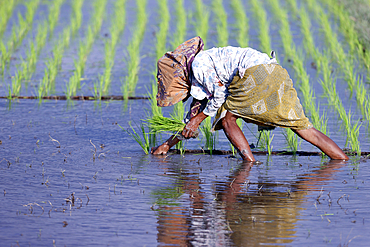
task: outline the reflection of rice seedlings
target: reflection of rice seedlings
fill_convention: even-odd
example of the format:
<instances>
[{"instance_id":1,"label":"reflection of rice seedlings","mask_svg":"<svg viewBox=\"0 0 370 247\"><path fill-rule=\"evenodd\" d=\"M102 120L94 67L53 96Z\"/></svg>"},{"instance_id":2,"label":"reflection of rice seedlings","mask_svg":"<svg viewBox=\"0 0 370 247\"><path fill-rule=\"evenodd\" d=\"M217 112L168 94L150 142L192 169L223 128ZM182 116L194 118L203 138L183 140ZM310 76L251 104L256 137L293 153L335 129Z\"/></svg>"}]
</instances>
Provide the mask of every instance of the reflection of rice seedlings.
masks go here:
<instances>
[{"instance_id":1,"label":"reflection of rice seedlings","mask_svg":"<svg viewBox=\"0 0 370 247\"><path fill-rule=\"evenodd\" d=\"M170 16L168 6L167 0L158 0L158 4L159 6L158 10L160 18L159 29L157 33L156 31L156 42L157 40L156 47L156 60L157 60L164 55L163 54L167 51L166 48L166 39L169 27Z\"/></svg>"},{"instance_id":2,"label":"reflection of rice seedlings","mask_svg":"<svg viewBox=\"0 0 370 247\"><path fill-rule=\"evenodd\" d=\"M55 0L51 3L50 3L48 19L49 31L50 33L49 38L51 38L53 34L53 32L59 19L60 10L62 5L65 0Z\"/></svg>"},{"instance_id":3,"label":"reflection of rice seedlings","mask_svg":"<svg viewBox=\"0 0 370 247\"><path fill-rule=\"evenodd\" d=\"M8 0L7 2L2 4L0 10L0 39L1 39L6 28L8 21L10 18L13 12L15 6L17 2L15 1L17 0Z\"/></svg>"},{"instance_id":4,"label":"reflection of rice seedlings","mask_svg":"<svg viewBox=\"0 0 370 247\"><path fill-rule=\"evenodd\" d=\"M287 148L295 155L298 149L298 145L299 147L300 141L298 140L298 136L289 128L285 128L287 129L284 129L283 134L286 140L287 146L288 144Z\"/></svg>"},{"instance_id":5,"label":"reflection of rice seedlings","mask_svg":"<svg viewBox=\"0 0 370 247\"><path fill-rule=\"evenodd\" d=\"M236 19L236 25L238 30L238 34L236 38L237 41L240 47L247 47L248 45L248 28L249 30L248 21L249 21L245 13L244 7L243 9L242 7L243 5L241 0L231 0L230 3L232 8L234 12L234 16Z\"/></svg>"},{"instance_id":6,"label":"reflection of rice seedlings","mask_svg":"<svg viewBox=\"0 0 370 247\"><path fill-rule=\"evenodd\" d=\"M263 2L258 0L251 0L250 3L256 19L258 20L259 24L258 29L259 27L259 31L260 47L261 51L265 52L266 53L270 53L271 51L271 43L269 33L269 24L267 20L267 15L265 10L262 5Z\"/></svg>"},{"instance_id":7,"label":"reflection of rice seedlings","mask_svg":"<svg viewBox=\"0 0 370 247\"><path fill-rule=\"evenodd\" d=\"M205 147L204 145L205 150L209 150L210 152L211 155L213 153L211 152L215 149L216 141L216 132L211 132L212 123L211 122L211 117L207 117L203 122L200 128L200 130L205 138Z\"/></svg>"},{"instance_id":8,"label":"reflection of rice seedlings","mask_svg":"<svg viewBox=\"0 0 370 247\"><path fill-rule=\"evenodd\" d=\"M228 45L228 39L227 20L227 15L224 8L222 4L222 0L213 0L213 2L212 7L215 14L216 22L216 26L218 37L218 46L222 47Z\"/></svg>"},{"instance_id":9,"label":"reflection of rice seedlings","mask_svg":"<svg viewBox=\"0 0 370 247\"><path fill-rule=\"evenodd\" d=\"M125 129L119 125L119 128L120 126L122 130L129 134L129 136L133 138L141 147L145 153L146 154L150 153L149 152L150 145L149 144L148 134L145 130L145 127L143 123L140 124L139 128L141 133L136 132L131 123L129 123L131 130L129 129Z\"/></svg>"},{"instance_id":10,"label":"reflection of rice seedlings","mask_svg":"<svg viewBox=\"0 0 370 247\"><path fill-rule=\"evenodd\" d=\"M196 20L194 24L194 27L196 34L202 38L204 42L204 47L206 47L208 33L209 25L209 19L210 13L203 3L202 0L194 0L195 2L195 7L196 9L195 14L195 18Z\"/></svg>"},{"instance_id":11,"label":"reflection of rice seedlings","mask_svg":"<svg viewBox=\"0 0 370 247\"><path fill-rule=\"evenodd\" d=\"M124 91L122 91L123 95L125 99L135 91L136 86L138 79L139 68L140 60L140 45L142 41L146 27L147 19L147 15L146 10L147 0L136 0L137 6L137 15L136 26L133 33L132 38L127 48L128 53L127 64L127 68L128 74L124 80L125 85L121 87Z\"/></svg>"},{"instance_id":12,"label":"reflection of rice seedlings","mask_svg":"<svg viewBox=\"0 0 370 247\"><path fill-rule=\"evenodd\" d=\"M272 130L263 130L261 134L261 141L263 146L267 149L268 155L271 155L272 150L273 146L271 145L274 135L272 134Z\"/></svg>"},{"instance_id":13,"label":"reflection of rice seedlings","mask_svg":"<svg viewBox=\"0 0 370 247\"><path fill-rule=\"evenodd\" d=\"M176 25L176 31L174 35L174 39L172 43L172 47L173 49L177 48L177 46L185 41L186 33L186 28L187 22L186 15L186 11L184 7L184 0L176 0L175 10L176 20L177 20Z\"/></svg>"},{"instance_id":14,"label":"reflection of rice seedlings","mask_svg":"<svg viewBox=\"0 0 370 247\"><path fill-rule=\"evenodd\" d=\"M70 2L72 3L73 15L71 19L71 24L72 36L75 36L78 30L80 29L82 21L82 7L84 0L74 0Z\"/></svg>"}]
</instances>

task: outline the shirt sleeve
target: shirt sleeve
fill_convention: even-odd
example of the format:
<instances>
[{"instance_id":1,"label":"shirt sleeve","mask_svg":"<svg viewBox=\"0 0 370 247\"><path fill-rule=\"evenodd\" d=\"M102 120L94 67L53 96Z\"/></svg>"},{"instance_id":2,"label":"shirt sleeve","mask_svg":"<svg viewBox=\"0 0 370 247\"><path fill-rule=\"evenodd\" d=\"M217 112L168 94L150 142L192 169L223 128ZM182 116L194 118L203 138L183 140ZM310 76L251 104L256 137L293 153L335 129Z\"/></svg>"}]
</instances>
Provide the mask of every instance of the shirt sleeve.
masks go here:
<instances>
[{"instance_id":1,"label":"shirt sleeve","mask_svg":"<svg viewBox=\"0 0 370 247\"><path fill-rule=\"evenodd\" d=\"M225 101L228 95L228 92L227 87L219 82L218 84L214 84L214 88L213 95L209 100L206 107L203 112L204 114L212 117L215 116L218 110L222 105Z\"/></svg>"}]
</instances>

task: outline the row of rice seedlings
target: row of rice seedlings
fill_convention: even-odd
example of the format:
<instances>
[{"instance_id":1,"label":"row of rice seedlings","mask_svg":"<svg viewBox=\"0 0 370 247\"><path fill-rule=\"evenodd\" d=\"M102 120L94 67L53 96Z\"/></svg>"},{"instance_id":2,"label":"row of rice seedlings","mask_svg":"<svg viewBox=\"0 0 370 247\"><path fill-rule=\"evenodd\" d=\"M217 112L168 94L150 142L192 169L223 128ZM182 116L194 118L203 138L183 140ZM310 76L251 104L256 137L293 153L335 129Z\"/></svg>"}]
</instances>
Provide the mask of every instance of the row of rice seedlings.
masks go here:
<instances>
[{"instance_id":1,"label":"row of rice seedlings","mask_svg":"<svg viewBox=\"0 0 370 247\"><path fill-rule=\"evenodd\" d=\"M27 52L27 56L25 60L21 59L22 61L20 65L20 69L17 70L16 75L12 79L11 89L8 89L9 93L8 98L10 98L13 96L18 96L20 92L22 86L22 82L25 81L27 86L27 83L31 78L34 72L35 72L37 60L40 54L42 49L45 45L47 38L48 31L48 27L46 21L45 22L38 24L38 31L35 40L30 42L30 48Z\"/></svg>"},{"instance_id":2,"label":"row of rice seedlings","mask_svg":"<svg viewBox=\"0 0 370 247\"><path fill-rule=\"evenodd\" d=\"M176 25L176 29L172 42L171 42L173 50L177 48L180 44L184 42L186 37L187 23L186 11L184 7L184 0L176 0L175 3L176 3L175 7Z\"/></svg>"},{"instance_id":3,"label":"row of rice seedlings","mask_svg":"<svg viewBox=\"0 0 370 247\"><path fill-rule=\"evenodd\" d=\"M156 33L156 60L157 60L162 57L165 52L167 51L166 47L167 35L169 27L170 15L168 7L168 3L167 0L158 0L158 10L160 18L160 22L158 27L159 29Z\"/></svg>"},{"instance_id":4,"label":"row of rice seedlings","mask_svg":"<svg viewBox=\"0 0 370 247\"><path fill-rule=\"evenodd\" d=\"M84 1L85 0L74 0L72 1L71 1L73 13L71 20L72 36L74 37L80 28L82 23L82 8Z\"/></svg>"},{"instance_id":5,"label":"row of rice seedlings","mask_svg":"<svg viewBox=\"0 0 370 247\"><path fill-rule=\"evenodd\" d=\"M53 56L47 59L45 63L46 67L45 72L43 78L40 82L37 93L37 95L40 101L42 100L42 97L47 95L51 92L55 92L55 80L58 73L61 68L61 64L63 56L65 49L69 47L70 43L71 33L71 29L72 28L68 27L63 30L63 33L58 37L60 37L53 48Z\"/></svg>"},{"instance_id":6,"label":"row of rice seedlings","mask_svg":"<svg viewBox=\"0 0 370 247\"><path fill-rule=\"evenodd\" d=\"M17 1L15 0L7 0L7 4L3 3L1 7L0 8L0 40L3 36L3 34L7 26L8 21L12 15L14 8L16 5Z\"/></svg>"},{"instance_id":7,"label":"row of rice seedlings","mask_svg":"<svg viewBox=\"0 0 370 247\"><path fill-rule=\"evenodd\" d=\"M91 24L88 28L87 35L84 42L80 42L79 49L79 55L78 59L74 61L75 66L75 70L73 74L70 78L66 86L66 91L65 93L67 97L70 97L76 95L77 90L81 87L80 83L82 75L83 75L88 54L90 53L91 49L96 37L100 31L105 11L107 0L97 0L93 3L94 7L93 16L94 18Z\"/></svg>"},{"instance_id":8,"label":"row of rice seedlings","mask_svg":"<svg viewBox=\"0 0 370 247\"><path fill-rule=\"evenodd\" d=\"M266 10L263 7L263 2L258 0L251 0L250 2L252 10L255 16L255 19L259 21L258 22L259 26L258 25L259 33L260 47L261 51L267 53L268 55L271 51L271 42L269 34L269 23L268 23Z\"/></svg>"},{"instance_id":9,"label":"row of rice seedlings","mask_svg":"<svg viewBox=\"0 0 370 247\"><path fill-rule=\"evenodd\" d=\"M348 12L344 8L344 6L336 1L330 0L326 0L322 1L327 5L329 11L336 16L339 21L340 25L340 30L344 35L347 41L347 45L349 46L349 54L358 54L359 58L363 58L366 66L369 70L370 66L370 60L366 60L369 58L369 52L365 52L368 54L364 54L364 48L360 41L354 26L354 22L352 21L350 16Z\"/></svg>"},{"instance_id":10,"label":"row of rice seedlings","mask_svg":"<svg viewBox=\"0 0 370 247\"><path fill-rule=\"evenodd\" d=\"M125 27L125 6L126 0L119 0L115 2L114 9L114 14L111 23L110 34L111 32L111 39L105 42L105 67L104 74L99 76L99 82L94 83L94 97L100 99L103 94L107 94L109 90L111 83L111 75L114 64L115 54L117 44L122 33Z\"/></svg>"},{"instance_id":11,"label":"row of rice seedlings","mask_svg":"<svg viewBox=\"0 0 370 247\"><path fill-rule=\"evenodd\" d=\"M195 2L195 18L194 27L196 34L202 38L204 43L204 47L206 48L207 42L208 33L210 12L209 11L202 1L203 0L194 0Z\"/></svg>"},{"instance_id":12,"label":"row of rice seedlings","mask_svg":"<svg viewBox=\"0 0 370 247\"><path fill-rule=\"evenodd\" d=\"M305 9L301 9L301 19L302 31L306 42L312 42L312 44L306 44L305 46L309 48L311 53L313 57L317 63L318 69L322 74L324 78L320 82L328 99L330 105L334 106L345 126L347 137L346 146L348 141L352 150L360 154L360 145L357 134L359 134L359 127L358 123L354 125L351 124L351 114L347 114L344 108L343 104L338 95L336 88L336 84L331 75L332 71L327 53L321 53L313 44L312 34L310 30L310 21Z\"/></svg>"},{"instance_id":13,"label":"row of rice seedlings","mask_svg":"<svg viewBox=\"0 0 370 247\"><path fill-rule=\"evenodd\" d=\"M234 12L234 16L236 19L236 25L238 30L236 39L240 47L247 47L248 45L249 39L248 35L249 27L248 23L249 21L247 16L245 13L244 8L242 8L243 4L241 0L231 0L230 3L232 8Z\"/></svg>"},{"instance_id":14,"label":"row of rice seedlings","mask_svg":"<svg viewBox=\"0 0 370 247\"><path fill-rule=\"evenodd\" d=\"M362 90L366 88L363 84L362 79L355 71L355 59L350 55L345 53L344 49L341 43L338 41L336 33L332 29L328 17L324 12L320 5L314 4L309 6L315 13L320 22L327 41L329 45L329 50L333 57L335 58L338 65L342 70L344 74L348 87L352 94L354 90L356 95L357 104L361 110L365 117L369 115L365 113L367 111L366 106L370 104L369 101L369 97L366 97ZM349 43L349 47L354 46L350 50L358 46L358 42L353 41ZM312 4L311 0L309 4Z\"/></svg>"},{"instance_id":15,"label":"row of rice seedlings","mask_svg":"<svg viewBox=\"0 0 370 247\"><path fill-rule=\"evenodd\" d=\"M147 15L146 10L147 0L136 0L137 8L137 15L136 24L132 38L127 48L128 53L127 64L127 76L124 78L122 87L121 88L123 95L124 99L128 99L128 97L134 93L138 79L139 68L140 62L140 46L143 39L146 28L147 22Z\"/></svg>"},{"instance_id":16,"label":"row of rice seedlings","mask_svg":"<svg viewBox=\"0 0 370 247\"><path fill-rule=\"evenodd\" d=\"M40 0L36 0L34 1L30 1L25 3L27 10L25 15L25 19L19 12L18 15L18 25L13 26L12 31L11 38L7 41L7 45L0 39L0 48L1 54L0 59L1 69L0 74L4 75L3 74L6 66L9 62L12 55L22 42L28 31L32 28L33 20L35 13L40 3Z\"/></svg>"},{"instance_id":17,"label":"row of rice seedlings","mask_svg":"<svg viewBox=\"0 0 370 247\"><path fill-rule=\"evenodd\" d=\"M51 2L53 3L49 3L50 7L49 8L48 23L49 27L49 31L50 35L49 34L49 39L51 39L55 28L58 21L61 7L65 0L55 0Z\"/></svg>"},{"instance_id":18,"label":"row of rice seedlings","mask_svg":"<svg viewBox=\"0 0 370 247\"><path fill-rule=\"evenodd\" d=\"M215 14L216 22L216 27L218 38L218 46L223 47L228 45L228 38L227 19L227 15L222 3L222 0L213 0L212 7Z\"/></svg>"},{"instance_id":19,"label":"row of rice seedlings","mask_svg":"<svg viewBox=\"0 0 370 247\"><path fill-rule=\"evenodd\" d=\"M75 23L81 22L82 16L82 6L83 0L77 0L73 2L73 12L71 18L71 22L69 26L64 29L62 33L57 40L52 52L53 54L45 63L46 67L43 79L41 80L38 88L37 95L41 102L43 96L47 95L51 92L55 92L55 79L61 68L61 65L64 52L70 45L71 37L73 33L78 31L77 27ZM58 8L53 6L53 11L56 12ZM49 19L53 16L52 14L49 14ZM79 24L78 28L81 26ZM50 30L53 29L49 27Z\"/></svg>"},{"instance_id":20,"label":"row of rice seedlings","mask_svg":"<svg viewBox=\"0 0 370 247\"><path fill-rule=\"evenodd\" d=\"M316 106L315 97L311 85L309 81L309 77L306 70L304 66L303 55L298 52L295 47L289 24L287 11L283 9L279 6L279 2L275 0L270 0L270 4L276 20L280 22L280 34L283 46L286 56L292 59L293 63L293 67L299 80L299 88L302 93L303 97L303 106L307 112L308 111L311 116L311 120L314 126L326 134L326 125L325 114L320 118L319 111L319 107ZM297 137L292 133L288 130L286 130L284 135L287 139L286 140L289 147L294 153L298 149L298 144Z\"/></svg>"},{"instance_id":21,"label":"row of rice seedlings","mask_svg":"<svg viewBox=\"0 0 370 247\"><path fill-rule=\"evenodd\" d=\"M341 68L344 73L348 86L352 95L353 91L355 91L357 103L363 115L370 121L368 111L370 103L370 99L368 95L366 95L366 88L361 77L355 73L355 60L352 56L345 53L341 43L338 40L336 35L331 27L327 15L323 16L324 12L319 5L315 4L316 5L309 5L310 7L315 13L318 18L320 18L320 22L322 26L324 34L330 45L329 47L329 51L334 58L335 58L337 63ZM349 49L356 49L354 48L359 44L353 40L349 45L355 47Z\"/></svg>"}]
</instances>

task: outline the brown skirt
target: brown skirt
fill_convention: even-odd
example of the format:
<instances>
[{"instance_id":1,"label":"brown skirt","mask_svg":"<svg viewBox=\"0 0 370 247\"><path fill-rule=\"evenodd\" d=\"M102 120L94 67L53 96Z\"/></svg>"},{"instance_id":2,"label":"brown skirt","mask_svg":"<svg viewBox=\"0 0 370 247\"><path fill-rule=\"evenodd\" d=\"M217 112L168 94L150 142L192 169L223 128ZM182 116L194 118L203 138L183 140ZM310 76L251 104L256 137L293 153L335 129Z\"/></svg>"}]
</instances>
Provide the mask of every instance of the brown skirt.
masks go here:
<instances>
[{"instance_id":1,"label":"brown skirt","mask_svg":"<svg viewBox=\"0 0 370 247\"><path fill-rule=\"evenodd\" d=\"M268 126L290 128L298 130L313 128L313 126L305 115L296 91L293 87L293 83L287 71L279 65L275 64L264 64L255 66L247 69L243 77L235 76L228 89L229 95L224 103L218 111L213 124L213 130L217 130L222 129L221 120L226 114L227 111L241 117L244 121L264 126Z\"/></svg>"}]
</instances>

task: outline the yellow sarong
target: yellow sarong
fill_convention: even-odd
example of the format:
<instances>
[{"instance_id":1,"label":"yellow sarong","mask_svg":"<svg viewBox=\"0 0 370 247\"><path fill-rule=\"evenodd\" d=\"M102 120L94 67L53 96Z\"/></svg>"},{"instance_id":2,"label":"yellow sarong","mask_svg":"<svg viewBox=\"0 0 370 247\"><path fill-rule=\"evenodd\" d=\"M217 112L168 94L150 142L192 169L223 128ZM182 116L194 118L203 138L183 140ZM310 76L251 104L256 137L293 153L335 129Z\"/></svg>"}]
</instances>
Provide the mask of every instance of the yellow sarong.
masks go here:
<instances>
[{"instance_id":1,"label":"yellow sarong","mask_svg":"<svg viewBox=\"0 0 370 247\"><path fill-rule=\"evenodd\" d=\"M222 129L221 119L225 116L227 111L241 117L244 121L264 126L269 126L289 128L299 130L312 128L313 126L305 115L301 104L297 96L297 92L293 87L293 83L287 71L279 65L275 64L264 64L252 67L246 70L242 79L236 74L228 89L229 95L224 103L218 111L212 129L217 130Z\"/></svg>"}]
</instances>

